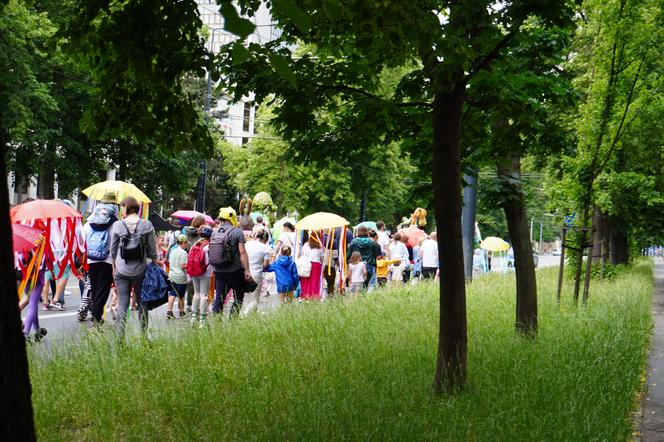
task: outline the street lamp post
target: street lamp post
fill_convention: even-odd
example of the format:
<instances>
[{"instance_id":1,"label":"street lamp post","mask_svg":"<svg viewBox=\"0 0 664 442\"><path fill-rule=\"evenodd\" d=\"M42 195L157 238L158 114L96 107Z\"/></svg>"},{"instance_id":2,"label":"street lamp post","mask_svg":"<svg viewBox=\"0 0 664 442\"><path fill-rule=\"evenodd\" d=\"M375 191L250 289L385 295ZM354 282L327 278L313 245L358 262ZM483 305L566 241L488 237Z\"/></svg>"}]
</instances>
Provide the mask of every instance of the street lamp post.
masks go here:
<instances>
[{"instance_id":1,"label":"street lamp post","mask_svg":"<svg viewBox=\"0 0 664 442\"><path fill-rule=\"evenodd\" d=\"M207 173L207 165L206 161L202 161L198 164L201 170L197 183L196 194L196 205L195 210L204 214L205 210L206 183ZM205 98L205 106L204 110L206 123L209 122L209 117L211 101L211 91L212 85L211 74L211 70L208 70L207 81L207 86ZM224 28L213 28L212 30L210 42L210 51L214 52L215 35L217 31L222 31Z\"/></svg>"}]
</instances>

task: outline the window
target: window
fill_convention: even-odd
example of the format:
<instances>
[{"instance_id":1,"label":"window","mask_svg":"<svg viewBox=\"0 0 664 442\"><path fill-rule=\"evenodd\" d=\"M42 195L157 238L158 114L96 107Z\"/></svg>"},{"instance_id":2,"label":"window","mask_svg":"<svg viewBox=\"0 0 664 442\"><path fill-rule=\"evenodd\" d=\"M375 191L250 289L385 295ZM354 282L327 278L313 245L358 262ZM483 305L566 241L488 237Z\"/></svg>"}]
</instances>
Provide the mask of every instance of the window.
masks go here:
<instances>
[{"instance_id":1,"label":"window","mask_svg":"<svg viewBox=\"0 0 664 442\"><path fill-rule=\"evenodd\" d=\"M248 132L250 129L251 110L251 106L250 103L246 102L244 104L243 131Z\"/></svg>"},{"instance_id":2,"label":"window","mask_svg":"<svg viewBox=\"0 0 664 442\"><path fill-rule=\"evenodd\" d=\"M249 138L247 137L243 137L242 140L242 145L244 145L248 144L249 140Z\"/></svg>"}]
</instances>

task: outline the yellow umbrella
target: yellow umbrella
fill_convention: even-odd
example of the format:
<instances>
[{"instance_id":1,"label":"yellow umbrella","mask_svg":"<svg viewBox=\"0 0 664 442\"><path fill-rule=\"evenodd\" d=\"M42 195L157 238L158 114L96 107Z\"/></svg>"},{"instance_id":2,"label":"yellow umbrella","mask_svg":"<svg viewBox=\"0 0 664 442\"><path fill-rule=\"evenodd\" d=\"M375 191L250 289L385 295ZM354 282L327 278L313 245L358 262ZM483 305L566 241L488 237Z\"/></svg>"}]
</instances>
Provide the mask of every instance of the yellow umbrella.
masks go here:
<instances>
[{"instance_id":1,"label":"yellow umbrella","mask_svg":"<svg viewBox=\"0 0 664 442\"><path fill-rule=\"evenodd\" d=\"M108 200L109 193L115 195L115 202L119 203L125 198L130 196L135 198L140 203L151 203L151 200L139 189L133 184L122 181L110 180L94 184L81 192L92 200Z\"/></svg>"},{"instance_id":2,"label":"yellow umbrella","mask_svg":"<svg viewBox=\"0 0 664 442\"><path fill-rule=\"evenodd\" d=\"M316 230L331 229L349 225L349 222L344 218L334 214L325 212L319 212L302 218L296 225L296 229L301 230Z\"/></svg>"},{"instance_id":3,"label":"yellow umbrella","mask_svg":"<svg viewBox=\"0 0 664 442\"><path fill-rule=\"evenodd\" d=\"M493 252L498 252L507 251L510 247L509 243L505 242L503 239L496 237L487 237L481 242L480 247L485 250Z\"/></svg>"}]
</instances>

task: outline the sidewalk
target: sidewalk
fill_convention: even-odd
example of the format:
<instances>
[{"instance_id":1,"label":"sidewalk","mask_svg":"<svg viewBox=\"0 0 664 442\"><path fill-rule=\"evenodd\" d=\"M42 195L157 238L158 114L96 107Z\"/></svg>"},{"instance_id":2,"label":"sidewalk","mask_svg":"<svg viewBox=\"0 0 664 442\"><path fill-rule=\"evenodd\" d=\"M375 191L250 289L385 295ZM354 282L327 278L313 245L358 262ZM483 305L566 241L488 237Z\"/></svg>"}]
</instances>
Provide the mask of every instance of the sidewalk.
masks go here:
<instances>
[{"instance_id":1,"label":"sidewalk","mask_svg":"<svg viewBox=\"0 0 664 442\"><path fill-rule=\"evenodd\" d=\"M648 360L647 375L647 390L643 401L641 437L643 442L658 441L664 440L664 262L655 260L654 291L652 303L652 312L654 323Z\"/></svg>"}]
</instances>

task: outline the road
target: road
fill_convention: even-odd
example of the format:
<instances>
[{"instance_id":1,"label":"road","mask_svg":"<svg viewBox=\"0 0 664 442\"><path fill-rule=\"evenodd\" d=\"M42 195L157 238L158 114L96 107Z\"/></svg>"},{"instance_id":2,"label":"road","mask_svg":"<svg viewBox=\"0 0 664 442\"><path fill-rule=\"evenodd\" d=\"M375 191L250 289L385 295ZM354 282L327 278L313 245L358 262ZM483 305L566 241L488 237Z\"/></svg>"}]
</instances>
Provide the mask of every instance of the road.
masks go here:
<instances>
[{"instance_id":1,"label":"road","mask_svg":"<svg viewBox=\"0 0 664 442\"><path fill-rule=\"evenodd\" d=\"M87 331L90 326L90 321L80 322L76 319L76 315L80 300L80 294L78 286L78 281L74 278L70 278L65 293L65 299L66 311L42 311L40 303L39 316L40 326L49 330L47 339L51 342L75 339ZM170 326L165 318L166 304L150 312L150 330L162 330L166 325ZM560 256L540 255L538 268L550 267L559 265ZM138 330L139 328L137 312L131 311L129 318L127 330ZM502 258L496 256L492 261L492 272L502 272ZM108 311L107 316L107 322L104 327L111 329L113 322ZM172 320L181 326L189 323L187 319L176 319ZM25 310L21 313L25 315Z\"/></svg>"}]
</instances>

